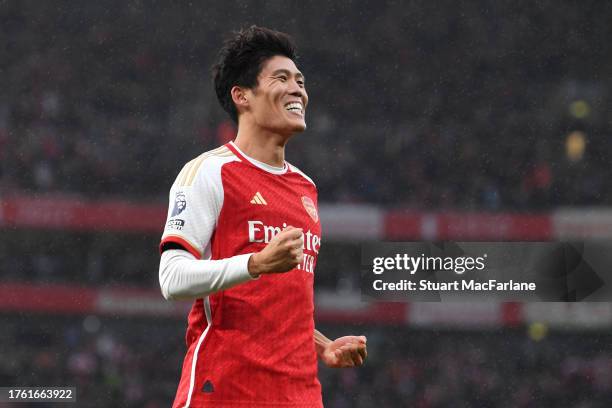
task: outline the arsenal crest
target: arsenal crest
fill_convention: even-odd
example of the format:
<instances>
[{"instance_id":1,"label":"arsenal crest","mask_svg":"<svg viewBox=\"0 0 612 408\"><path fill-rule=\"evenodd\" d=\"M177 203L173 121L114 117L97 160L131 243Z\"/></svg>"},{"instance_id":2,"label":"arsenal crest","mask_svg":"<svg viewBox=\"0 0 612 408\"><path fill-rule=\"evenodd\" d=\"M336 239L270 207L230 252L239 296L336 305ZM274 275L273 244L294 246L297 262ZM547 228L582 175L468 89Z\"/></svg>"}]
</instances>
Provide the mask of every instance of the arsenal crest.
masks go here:
<instances>
[{"instance_id":1,"label":"arsenal crest","mask_svg":"<svg viewBox=\"0 0 612 408\"><path fill-rule=\"evenodd\" d=\"M302 196L301 200L304 207L306 211L316 224L318 220L318 215L317 210L314 203L310 198L306 196Z\"/></svg>"}]
</instances>

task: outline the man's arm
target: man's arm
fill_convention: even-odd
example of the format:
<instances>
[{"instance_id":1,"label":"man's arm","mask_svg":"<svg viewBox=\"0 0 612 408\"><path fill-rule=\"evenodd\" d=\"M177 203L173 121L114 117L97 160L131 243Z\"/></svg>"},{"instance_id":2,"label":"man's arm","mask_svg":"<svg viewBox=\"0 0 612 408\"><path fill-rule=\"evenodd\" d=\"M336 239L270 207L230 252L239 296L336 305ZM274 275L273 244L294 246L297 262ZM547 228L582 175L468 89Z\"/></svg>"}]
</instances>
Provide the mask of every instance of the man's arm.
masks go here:
<instances>
[{"instance_id":1,"label":"man's arm","mask_svg":"<svg viewBox=\"0 0 612 408\"><path fill-rule=\"evenodd\" d=\"M221 290L227 289L244 282L250 281L254 277L249 274L247 265L252 254L246 254L220 260L199 260L187 250L179 249L168 249L163 252L160 259L159 280L162 293L167 300L183 300L199 298Z\"/></svg>"},{"instance_id":2,"label":"man's arm","mask_svg":"<svg viewBox=\"0 0 612 408\"><path fill-rule=\"evenodd\" d=\"M261 274L286 272L293 269L302 262L303 252L303 236L301 228L287 227L270 241L262 251L252 254L239 255L229 258L218 260L200 260L186 250L180 249L168 249L163 252L160 260L159 279L163 296L170 300L181 300L196 299L237 285L258 278Z\"/></svg>"},{"instance_id":3,"label":"man's arm","mask_svg":"<svg viewBox=\"0 0 612 408\"><path fill-rule=\"evenodd\" d=\"M367 356L367 349L366 344L367 340L365 336L344 336L332 341L315 328L314 333L315 346L317 354L326 365L333 368L339 368L361 366L364 362Z\"/></svg>"}]
</instances>

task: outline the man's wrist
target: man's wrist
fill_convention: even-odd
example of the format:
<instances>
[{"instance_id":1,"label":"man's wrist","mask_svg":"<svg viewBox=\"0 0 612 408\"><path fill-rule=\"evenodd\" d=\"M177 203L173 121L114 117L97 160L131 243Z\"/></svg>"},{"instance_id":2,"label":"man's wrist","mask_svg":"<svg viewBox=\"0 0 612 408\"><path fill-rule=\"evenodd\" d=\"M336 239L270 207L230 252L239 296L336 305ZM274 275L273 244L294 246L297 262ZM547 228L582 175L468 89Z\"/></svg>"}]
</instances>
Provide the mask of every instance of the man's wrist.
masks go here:
<instances>
[{"instance_id":1,"label":"man's wrist","mask_svg":"<svg viewBox=\"0 0 612 408\"><path fill-rule=\"evenodd\" d=\"M326 348L332 341L320 332L319 331L315 329L314 332L315 351L316 350L318 356L321 357Z\"/></svg>"},{"instance_id":2,"label":"man's wrist","mask_svg":"<svg viewBox=\"0 0 612 408\"><path fill-rule=\"evenodd\" d=\"M254 278L258 278L261 274L260 267L259 269L259 264L256 257L257 257L258 253L253 253L250 257L248 261L248 265L247 266L249 274Z\"/></svg>"}]
</instances>

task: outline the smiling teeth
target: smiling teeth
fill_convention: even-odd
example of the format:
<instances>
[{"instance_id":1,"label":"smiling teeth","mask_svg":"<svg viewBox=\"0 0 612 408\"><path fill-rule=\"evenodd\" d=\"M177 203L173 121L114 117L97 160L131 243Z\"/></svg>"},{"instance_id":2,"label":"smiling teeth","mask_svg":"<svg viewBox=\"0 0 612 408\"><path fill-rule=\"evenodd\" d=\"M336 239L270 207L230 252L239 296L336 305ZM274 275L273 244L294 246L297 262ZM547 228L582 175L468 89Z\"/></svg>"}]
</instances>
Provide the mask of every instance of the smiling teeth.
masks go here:
<instances>
[{"instance_id":1,"label":"smiling teeth","mask_svg":"<svg viewBox=\"0 0 612 408\"><path fill-rule=\"evenodd\" d=\"M302 104L298 103L291 103L285 106L285 110L297 112L301 113L303 108L302 109Z\"/></svg>"}]
</instances>

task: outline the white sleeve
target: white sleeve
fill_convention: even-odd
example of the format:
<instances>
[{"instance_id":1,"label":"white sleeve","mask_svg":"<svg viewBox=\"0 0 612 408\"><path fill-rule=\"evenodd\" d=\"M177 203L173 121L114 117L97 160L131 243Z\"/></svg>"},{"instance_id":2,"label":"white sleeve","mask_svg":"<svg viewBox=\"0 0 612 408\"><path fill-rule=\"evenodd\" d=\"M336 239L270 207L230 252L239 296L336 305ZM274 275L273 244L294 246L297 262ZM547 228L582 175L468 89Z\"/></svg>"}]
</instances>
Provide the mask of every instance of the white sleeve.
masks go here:
<instances>
[{"instance_id":1,"label":"white sleeve","mask_svg":"<svg viewBox=\"0 0 612 408\"><path fill-rule=\"evenodd\" d=\"M180 300L200 298L221 290L228 289L239 284L253 279L248 270L248 260L252 254L246 254L220 260L198 260L189 252L178 249L171 249L163 252L161 257L159 273L159 278L162 294L167 300Z\"/></svg>"}]
</instances>

